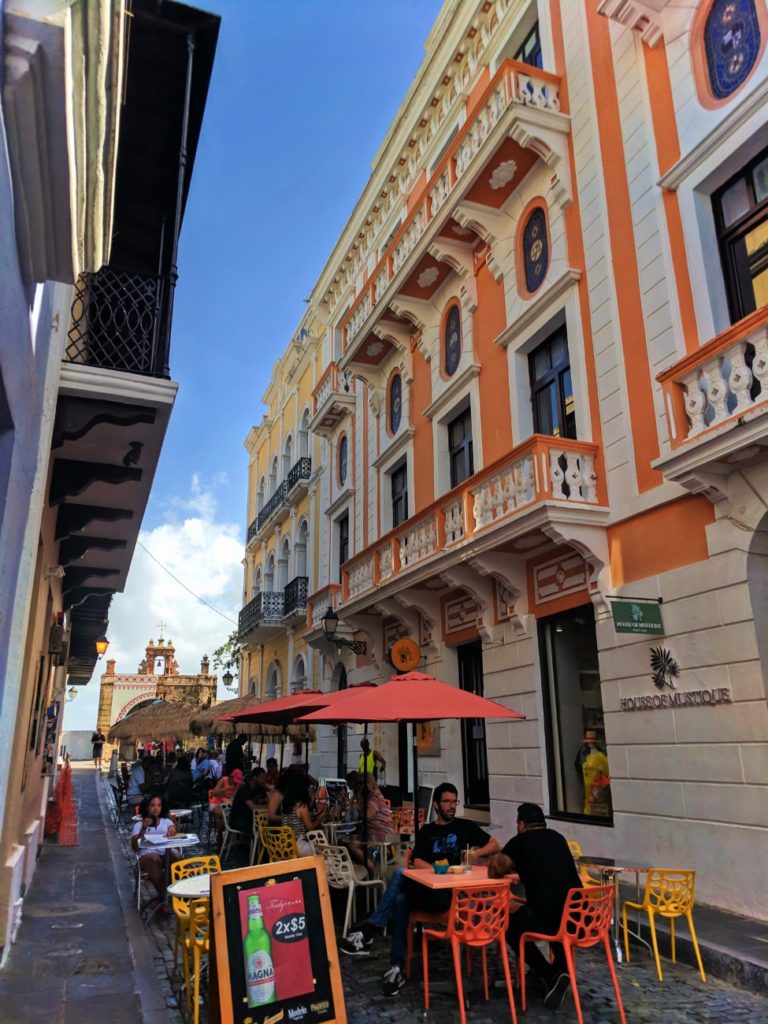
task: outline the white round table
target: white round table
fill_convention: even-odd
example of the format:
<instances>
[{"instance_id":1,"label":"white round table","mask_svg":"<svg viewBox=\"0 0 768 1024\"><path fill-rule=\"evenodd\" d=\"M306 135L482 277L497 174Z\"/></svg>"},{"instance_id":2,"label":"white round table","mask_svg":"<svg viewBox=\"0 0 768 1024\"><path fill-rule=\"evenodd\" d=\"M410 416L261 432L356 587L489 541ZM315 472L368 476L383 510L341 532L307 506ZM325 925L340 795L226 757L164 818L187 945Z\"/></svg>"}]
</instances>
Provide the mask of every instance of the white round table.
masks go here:
<instances>
[{"instance_id":1,"label":"white round table","mask_svg":"<svg viewBox=\"0 0 768 1024\"><path fill-rule=\"evenodd\" d=\"M205 873L187 877L169 885L167 890L170 895L185 898L202 898L210 896L210 874Z\"/></svg>"}]
</instances>

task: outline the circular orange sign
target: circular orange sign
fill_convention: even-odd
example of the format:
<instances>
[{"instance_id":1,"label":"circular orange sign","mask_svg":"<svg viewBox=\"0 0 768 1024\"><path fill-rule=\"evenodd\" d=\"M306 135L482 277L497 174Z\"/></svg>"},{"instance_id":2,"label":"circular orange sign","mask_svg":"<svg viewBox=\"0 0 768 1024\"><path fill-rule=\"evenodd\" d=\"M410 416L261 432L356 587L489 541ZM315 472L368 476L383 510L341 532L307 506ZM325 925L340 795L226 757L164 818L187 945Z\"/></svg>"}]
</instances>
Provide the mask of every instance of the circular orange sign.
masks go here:
<instances>
[{"instance_id":1,"label":"circular orange sign","mask_svg":"<svg viewBox=\"0 0 768 1024\"><path fill-rule=\"evenodd\" d=\"M410 638L401 638L394 643L390 649L389 655L391 663L398 672L407 672L412 670L418 665L421 656L418 644Z\"/></svg>"}]
</instances>

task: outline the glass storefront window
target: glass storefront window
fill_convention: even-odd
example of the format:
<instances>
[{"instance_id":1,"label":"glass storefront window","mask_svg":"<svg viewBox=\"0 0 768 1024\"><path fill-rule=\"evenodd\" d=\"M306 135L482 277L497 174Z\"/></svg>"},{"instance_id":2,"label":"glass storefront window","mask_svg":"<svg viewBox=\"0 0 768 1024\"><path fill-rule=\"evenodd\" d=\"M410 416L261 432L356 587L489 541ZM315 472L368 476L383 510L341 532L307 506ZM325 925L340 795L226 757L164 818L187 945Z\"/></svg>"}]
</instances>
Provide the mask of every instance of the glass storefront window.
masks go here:
<instances>
[{"instance_id":1,"label":"glass storefront window","mask_svg":"<svg viewBox=\"0 0 768 1024\"><path fill-rule=\"evenodd\" d=\"M605 742L603 711L593 607L588 605L562 613L539 622L547 743L547 754L550 794L550 814L591 820L612 821L612 809L609 766Z\"/></svg>"}]
</instances>

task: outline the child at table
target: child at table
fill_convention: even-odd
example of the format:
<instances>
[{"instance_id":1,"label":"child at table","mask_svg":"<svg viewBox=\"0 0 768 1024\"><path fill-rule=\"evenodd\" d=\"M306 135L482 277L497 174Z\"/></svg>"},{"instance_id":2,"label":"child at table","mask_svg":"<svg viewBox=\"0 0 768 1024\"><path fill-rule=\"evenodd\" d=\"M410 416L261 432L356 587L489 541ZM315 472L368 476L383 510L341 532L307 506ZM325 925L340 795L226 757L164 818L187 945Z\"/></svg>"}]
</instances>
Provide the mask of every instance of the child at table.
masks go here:
<instances>
[{"instance_id":1,"label":"child at table","mask_svg":"<svg viewBox=\"0 0 768 1024\"><path fill-rule=\"evenodd\" d=\"M134 824L131 843L140 865L141 870L145 872L156 889L160 898L164 901L166 894L166 884L164 858L167 854L170 863L181 858L181 852L177 849L155 851L141 847L141 842L148 836L159 836L171 838L176 834L176 828L169 815L168 808L163 797L158 794L147 796L140 809L141 820Z\"/></svg>"}]
</instances>

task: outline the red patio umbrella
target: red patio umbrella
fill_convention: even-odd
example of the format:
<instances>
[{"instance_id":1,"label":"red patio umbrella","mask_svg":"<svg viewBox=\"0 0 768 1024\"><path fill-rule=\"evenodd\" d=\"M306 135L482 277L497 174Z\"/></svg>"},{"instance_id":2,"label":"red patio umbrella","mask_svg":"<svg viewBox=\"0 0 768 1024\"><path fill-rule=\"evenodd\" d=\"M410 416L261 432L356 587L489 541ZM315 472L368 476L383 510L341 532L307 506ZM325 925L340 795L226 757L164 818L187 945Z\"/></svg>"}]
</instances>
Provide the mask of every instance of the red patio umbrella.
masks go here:
<instances>
[{"instance_id":1,"label":"red patio umbrella","mask_svg":"<svg viewBox=\"0 0 768 1024\"><path fill-rule=\"evenodd\" d=\"M442 682L431 676L418 672L410 672L400 675L395 675L387 682L379 686L347 690L343 701L297 716L295 722L336 724L350 722L360 723L379 722L419 722L437 719L488 718L525 719L524 715L491 700ZM418 753L416 731L414 728L412 750L414 781L414 804L416 805ZM418 831L418 808L415 806L414 827Z\"/></svg>"}]
</instances>

